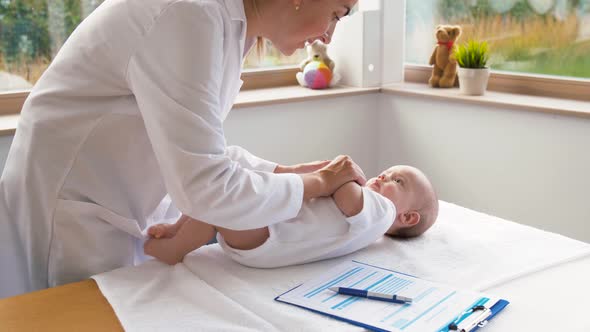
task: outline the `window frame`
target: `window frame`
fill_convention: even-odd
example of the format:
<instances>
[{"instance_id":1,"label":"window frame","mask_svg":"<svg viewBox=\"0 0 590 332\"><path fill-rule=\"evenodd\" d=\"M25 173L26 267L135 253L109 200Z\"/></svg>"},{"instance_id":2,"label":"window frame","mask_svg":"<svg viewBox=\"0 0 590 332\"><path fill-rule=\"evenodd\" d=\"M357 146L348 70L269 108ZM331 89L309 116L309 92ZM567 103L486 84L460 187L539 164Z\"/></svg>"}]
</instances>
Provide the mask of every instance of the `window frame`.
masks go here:
<instances>
[{"instance_id":1,"label":"window frame","mask_svg":"<svg viewBox=\"0 0 590 332\"><path fill-rule=\"evenodd\" d=\"M284 67L264 69L254 69L246 70L242 73L241 78L244 82L241 90L247 90L287 86L297 85L296 74L300 70L298 66L293 65ZM0 115L8 115L19 114L25 101L31 90L16 90L14 91L0 92Z\"/></svg>"},{"instance_id":2,"label":"window frame","mask_svg":"<svg viewBox=\"0 0 590 332\"><path fill-rule=\"evenodd\" d=\"M553 76L496 71L492 71L487 90L518 94L551 97L584 101L590 101L590 80ZM287 86L297 85L295 75L300 70L298 66L287 66L278 68L245 70L241 76L244 83L242 89L247 90ZM30 91L13 91L0 93L0 115L6 115L19 114L24 102ZM404 68L404 82L428 84L428 80L431 74L432 67L427 65L411 64L405 63Z\"/></svg>"},{"instance_id":3,"label":"window frame","mask_svg":"<svg viewBox=\"0 0 590 332\"><path fill-rule=\"evenodd\" d=\"M433 67L426 65L404 63L405 23L400 26L392 23L397 22L405 22L406 0L396 1L390 1L380 0L380 7L382 11L382 35L380 50L382 59L389 59L393 61L392 66L386 66L382 63L382 73L381 86L402 80L408 82L427 84ZM488 90L512 93L512 94L533 95L585 101L590 101L590 79L579 79L566 77L496 71L492 70L488 86ZM244 82L241 90L247 90L298 85L295 74L300 70L296 64L289 66L244 70L241 77ZM7 114L13 115L19 113L30 91L10 91L8 92L0 92L0 116ZM402 46L392 49L388 44ZM392 32L400 29L401 36ZM386 22L390 22L389 26Z\"/></svg>"},{"instance_id":4,"label":"window frame","mask_svg":"<svg viewBox=\"0 0 590 332\"><path fill-rule=\"evenodd\" d=\"M286 66L244 70L241 75L241 78L244 82L241 90L247 90L267 88L297 85L296 73L300 71L299 65L288 65Z\"/></svg>"},{"instance_id":5,"label":"window frame","mask_svg":"<svg viewBox=\"0 0 590 332\"><path fill-rule=\"evenodd\" d=\"M25 100L29 94L31 90L21 90L17 91L13 91L0 93L0 115L8 115L19 114L21 110Z\"/></svg>"}]
</instances>

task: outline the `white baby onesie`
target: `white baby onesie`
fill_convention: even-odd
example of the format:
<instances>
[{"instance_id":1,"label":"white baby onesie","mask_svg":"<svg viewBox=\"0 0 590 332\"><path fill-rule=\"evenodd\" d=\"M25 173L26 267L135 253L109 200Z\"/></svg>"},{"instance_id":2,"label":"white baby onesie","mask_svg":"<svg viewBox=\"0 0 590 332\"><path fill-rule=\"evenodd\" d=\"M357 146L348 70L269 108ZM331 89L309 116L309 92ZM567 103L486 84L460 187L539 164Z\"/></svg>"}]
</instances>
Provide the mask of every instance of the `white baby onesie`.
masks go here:
<instances>
[{"instance_id":1,"label":"white baby onesie","mask_svg":"<svg viewBox=\"0 0 590 332\"><path fill-rule=\"evenodd\" d=\"M218 233L217 239L222 248L234 261L247 266L262 268L271 268L306 263L345 255L361 249L371 244L384 235L395 219L396 208L390 200L380 194L363 187L363 209L359 214L347 218L339 209L332 197L324 197L315 199L303 204L299 214L294 218L269 226L270 236L264 244L252 250L240 250L229 247L224 241L222 236Z\"/></svg>"}]
</instances>

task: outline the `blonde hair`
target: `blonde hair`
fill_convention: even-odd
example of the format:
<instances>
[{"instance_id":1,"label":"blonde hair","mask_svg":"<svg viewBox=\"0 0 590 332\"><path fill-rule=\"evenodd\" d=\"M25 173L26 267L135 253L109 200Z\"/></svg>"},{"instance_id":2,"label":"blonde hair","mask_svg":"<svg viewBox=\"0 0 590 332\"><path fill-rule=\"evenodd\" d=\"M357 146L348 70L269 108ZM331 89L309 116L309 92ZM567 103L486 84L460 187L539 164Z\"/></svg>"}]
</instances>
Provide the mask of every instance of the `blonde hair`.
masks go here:
<instances>
[{"instance_id":1,"label":"blonde hair","mask_svg":"<svg viewBox=\"0 0 590 332\"><path fill-rule=\"evenodd\" d=\"M264 57L266 52L266 46L265 48L266 41L263 37L259 36L258 36L256 40L256 50L258 58L260 59Z\"/></svg>"}]
</instances>

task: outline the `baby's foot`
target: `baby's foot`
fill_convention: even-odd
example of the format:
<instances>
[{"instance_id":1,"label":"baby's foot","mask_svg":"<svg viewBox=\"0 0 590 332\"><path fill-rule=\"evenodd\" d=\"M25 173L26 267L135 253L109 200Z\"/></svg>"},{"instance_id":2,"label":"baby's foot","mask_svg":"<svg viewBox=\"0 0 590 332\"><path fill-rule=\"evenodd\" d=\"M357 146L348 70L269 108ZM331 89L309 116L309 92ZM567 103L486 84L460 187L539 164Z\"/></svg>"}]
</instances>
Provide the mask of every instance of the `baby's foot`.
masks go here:
<instances>
[{"instance_id":1,"label":"baby's foot","mask_svg":"<svg viewBox=\"0 0 590 332\"><path fill-rule=\"evenodd\" d=\"M175 248L174 244L171 239L155 239L153 238L146 241L144 245L144 253L153 257L154 257L163 262L170 265L174 265L182 261L184 256L179 252Z\"/></svg>"},{"instance_id":2,"label":"baby's foot","mask_svg":"<svg viewBox=\"0 0 590 332\"><path fill-rule=\"evenodd\" d=\"M172 238L176 234L177 228L174 224L159 224L151 226L148 230L148 235L153 238L157 239L164 238Z\"/></svg>"},{"instance_id":3,"label":"baby's foot","mask_svg":"<svg viewBox=\"0 0 590 332\"><path fill-rule=\"evenodd\" d=\"M154 225L149 228L147 233L150 237L158 239L163 238L171 238L175 236L177 232L184 223L192 219L186 215L182 215L175 224L160 224Z\"/></svg>"}]
</instances>

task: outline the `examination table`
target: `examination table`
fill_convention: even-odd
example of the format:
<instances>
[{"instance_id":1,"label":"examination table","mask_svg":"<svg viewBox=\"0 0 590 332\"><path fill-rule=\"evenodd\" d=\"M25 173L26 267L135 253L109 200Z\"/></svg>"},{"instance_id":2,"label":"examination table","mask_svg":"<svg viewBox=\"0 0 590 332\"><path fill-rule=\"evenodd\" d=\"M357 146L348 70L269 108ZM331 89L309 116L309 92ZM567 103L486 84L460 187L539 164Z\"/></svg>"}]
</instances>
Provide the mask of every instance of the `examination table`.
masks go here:
<instances>
[{"instance_id":1,"label":"examination table","mask_svg":"<svg viewBox=\"0 0 590 332\"><path fill-rule=\"evenodd\" d=\"M135 267L127 267L95 276L89 280L0 300L0 331L150 331L208 331L212 330L275 331L362 331L361 328L275 301L274 297L333 266L352 259L389 268L428 279L503 297L510 301L510 305L481 331L590 331L590 318L587 314L590 296L590 245L561 236L480 213L441 201L439 220L432 229L419 238L407 240L395 240L385 237L369 247L351 255L321 262L275 269L253 269L239 265L225 256L217 244L204 247L188 256L183 263L170 267L153 260Z\"/></svg>"}]
</instances>

